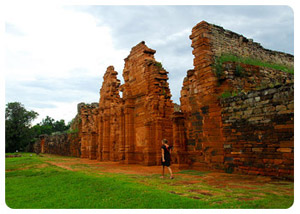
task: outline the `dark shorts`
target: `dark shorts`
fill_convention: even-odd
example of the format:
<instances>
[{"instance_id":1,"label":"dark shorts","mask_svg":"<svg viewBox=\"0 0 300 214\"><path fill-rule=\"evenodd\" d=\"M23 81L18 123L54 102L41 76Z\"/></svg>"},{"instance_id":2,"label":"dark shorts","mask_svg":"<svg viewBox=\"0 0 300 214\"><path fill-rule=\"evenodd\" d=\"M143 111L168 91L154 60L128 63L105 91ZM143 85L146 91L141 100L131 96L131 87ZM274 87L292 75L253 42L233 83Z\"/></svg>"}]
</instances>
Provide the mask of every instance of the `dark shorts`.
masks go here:
<instances>
[{"instance_id":1,"label":"dark shorts","mask_svg":"<svg viewBox=\"0 0 300 214\"><path fill-rule=\"evenodd\" d=\"M172 164L170 164L170 160L165 160L165 162L162 162L162 166L166 166L168 167Z\"/></svg>"}]
</instances>

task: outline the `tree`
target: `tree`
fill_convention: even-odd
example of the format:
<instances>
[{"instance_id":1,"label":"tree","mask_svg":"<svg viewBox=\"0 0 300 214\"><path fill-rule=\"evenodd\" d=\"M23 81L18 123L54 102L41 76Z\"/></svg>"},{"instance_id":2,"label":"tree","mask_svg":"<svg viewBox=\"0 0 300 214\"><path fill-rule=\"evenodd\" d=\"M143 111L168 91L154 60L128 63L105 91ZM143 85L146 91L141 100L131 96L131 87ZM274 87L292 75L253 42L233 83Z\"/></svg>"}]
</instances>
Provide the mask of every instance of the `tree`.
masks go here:
<instances>
[{"instance_id":1,"label":"tree","mask_svg":"<svg viewBox=\"0 0 300 214\"><path fill-rule=\"evenodd\" d=\"M41 120L43 121L33 126L32 129L34 133L35 138L37 138L40 136L38 135L45 134L50 135L55 132L64 132L68 130L70 126L65 124L65 121L62 119L58 121L56 121L52 118L48 116L45 116L47 117Z\"/></svg>"},{"instance_id":2,"label":"tree","mask_svg":"<svg viewBox=\"0 0 300 214\"><path fill-rule=\"evenodd\" d=\"M53 125L55 121L54 119L49 116L46 116L46 118L41 120L43 121L40 123L40 125L45 126L49 126L53 127Z\"/></svg>"},{"instance_id":3,"label":"tree","mask_svg":"<svg viewBox=\"0 0 300 214\"><path fill-rule=\"evenodd\" d=\"M48 116L45 116L47 117L41 120L43 121L35 126L39 127L40 131L39 135L41 134L45 134L50 135L53 131L53 125L55 120L52 118Z\"/></svg>"},{"instance_id":4,"label":"tree","mask_svg":"<svg viewBox=\"0 0 300 214\"><path fill-rule=\"evenodd\" d=\"M6 152L14 152L17 150L24 150L27 145L29 145L32 140L33 136L33 133L31 129L31 123L38 115L38 113L33 111L27 111L23 105L19 102L11 102L13 103L9 103L6 105L5 116L5 148Z\"/></svg>"},{"instance_id":5,"label":"tree","mask_svg":"<svg viewBox=\"0 0 300 214\"><path fill-rule=\"evenodd\" d=\"M62 132L67 130L71 127L68 125L66 125L64 120L62 119L59 121L55 121L53 125L53 128L54 132Z\"/></svg>"}]
</instances>

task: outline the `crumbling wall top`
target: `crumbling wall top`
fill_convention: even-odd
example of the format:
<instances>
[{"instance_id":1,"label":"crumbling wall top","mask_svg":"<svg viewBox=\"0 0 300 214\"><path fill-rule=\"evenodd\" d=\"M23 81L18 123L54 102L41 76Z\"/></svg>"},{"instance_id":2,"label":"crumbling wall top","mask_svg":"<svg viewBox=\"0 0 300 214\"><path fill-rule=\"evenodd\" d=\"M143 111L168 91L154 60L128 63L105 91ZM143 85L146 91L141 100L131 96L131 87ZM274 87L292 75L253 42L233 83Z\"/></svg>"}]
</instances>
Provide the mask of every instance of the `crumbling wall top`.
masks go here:
<instances>
[{"instance_id":1,"label":"crumbling wall top","mask_svg":"<svg viewBox=\"0 0 300 214\"><path fill-rule=\"evenodd\" d=\"M294 67L294 56L290 54L277 51L270 50L262 47L260 43L254 42L253 39L249 39L240 34L227 30L222 27L202 21L195 26L192 30L192 35L191 33L190 38L193 42L193 47L201 46L201 44L208 41L214 56L219 56L223 54L231 54L239 56L252 58L261 60L267 62L285 65L290 67Z\"/></svg>"}]
</instances>

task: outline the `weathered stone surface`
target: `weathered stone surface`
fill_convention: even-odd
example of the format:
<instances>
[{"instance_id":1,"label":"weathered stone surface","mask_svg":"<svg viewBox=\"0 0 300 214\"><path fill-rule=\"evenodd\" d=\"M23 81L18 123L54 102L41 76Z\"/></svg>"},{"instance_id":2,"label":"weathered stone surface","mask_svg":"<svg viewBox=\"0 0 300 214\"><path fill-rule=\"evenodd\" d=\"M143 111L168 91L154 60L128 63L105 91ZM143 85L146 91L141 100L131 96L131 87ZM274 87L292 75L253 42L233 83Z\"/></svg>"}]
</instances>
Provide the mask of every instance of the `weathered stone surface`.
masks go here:
<instances>
[{"instance_id":1,"label":"weathered stone surface","mask_svg":"<svg viewBox=\"0 0 300 214\"><path fill-rule=\"evenodd\" d=\"M98 125L98 108L97 104L88 104L81 106L79 113L80 121L80 130L79 128L81 139L81 157L84 158L95 159L97 158L96 153L97 149Z\"/></svg>"},{"instance_id":2,"label":"weathered stone surface","mask_svg":"<svg viewBox=\"0 0 300 214\"><path fill-rule=\"evenodd\" d=\"M174 111L174 105L170 99L171 97L168 82L167 72L159 62L155 61L154 57L155 51L147 47L143 41L131 49L130 55L125 60L125 65L123 75L125 83L120 87L120 82L117 78L117 73L112 66L109 66L104 76L103 84L100 92L99 111L99 150L98 152L99 160L121 161L127 163L139 163L149 165L160 164L161 152L160 153L161 140L165 138L172 143L173 139L172 124L171 116ZM123 96L121 99L118 91L123 91Z\"/></svg>"},{"instance_id":3,"label":"weathered stone surface","mask_svg":"<svg viewBox=\"0 0 300 214\"><path fill-rule=\"evenodd\" d=\"M244 152L244 162L240 162L236 167L241 169L241 166L245 166L245 164L255 157L251 162L255 164L263 160L264 164L251 169L254 174L255 170L258 174L269 175L274 175L274 171L280 177L290 176L284 172L293 173L293 161L288 163L284 161L288 158L284 154L293 153L294 143L294 135L293 112L291 113L279 114L274 106L279 106L277 109L286 109L289 103L293 101L293 97L294 91L293 84L287 84L278 88L272 93L267 93L270 89L261 90L257 92L249 92L245 95L251 98L253 93L262 100L269 99L263 106L263 111L252 111L261 101L255 101L253 106L248 106L246 109L241 107L236 110L246 113L244 119L232 120L233 115L229 113L227 108L222 108L222 114L228 115L225 121L223 117L223 128L226 124L226 129L223 129L223 135L231 135L232 150L225 150L225 154L228 158L232 155L231 151L241 146L253 148L250 150ZM273 96L284 92L288 92L288 97L290 97L288 101L284 100L274 102ZM233 102L230 98L222 100L221 105L226 107L226 103L238 102L244 98L238 95ZM238 129L243 134L238 136L232 129ZM291 171L277 171L283 167L288 167ZM234 140L233 136L237 136ZM267 156L269 160L265 160ZM272 169L272 171L268 171L268 169Z\"/></svg>"},{"instance_id":4,"label":"weathered stone surface","mask_svg":"<svg viewBox=\"0 0 300 214\"><path fill-rule=\"evenodd\" d=\"M217 78L215 74L214 61L215 56L220 56L224 53L253 58L268 62L277 62L289 66L293 66L293 55L267 50L242 36L217 26L202 22L193 28L191 37L194 57L194 70L189 70L184 80L181 92L181 109L184 116L184 127L186 131L187 140L186 159L195 159L191 153L201 147L198 159L207 166L217 167L207 151L212 148L225 154L224 165L234 157L243 157L243 161L239 161L239 164L234 165L234 169L238 171L251 162L253 167L242 172L268 175L268 170L262 172L261 169L271 169L270 174L277 170L277 174L283 176L284 172L278 173L279 162L267 165L259 164L263 155L268 155L270 159L283 160L286 153L294 151L289 149L279 149L277 153L275 148L271 150L267 147L277 142L277 149L280 141L289 142L283 144L293 146L293 75L288 73L268 68L231 62L227 62L222 65L223 75ZM220 95L225 91L241 91L241 93L226 99L219 100ZM239 65L243 70L243 75L237 76L235 72ZM206 105L207 111L199 111ZM291 126L281 125L287 123ZM293 164L288 167L293 169ZM292 109L288 113L287 109ZM241 152L240 148L245 148ZM290 133L284 135L281 133ZM287 172L291 174L292 170ZM200 142L201 146L196 143Z\"/></svg>"},{"instance_id":5,"label":"weathered stone surface","mask_svg":"<svg viewBox=\"0 0 300 214\"><path fill-rule=\"evenodd\" d=\"M49 135L51 136L45 135L41 135L40 138L35 144L34 148L36 153L45 153L56 154L66 156L71 156L80 157L80 150L81 150L78 136L70 133L71 134L65 134Z\"/></svg>"}]
</instances>

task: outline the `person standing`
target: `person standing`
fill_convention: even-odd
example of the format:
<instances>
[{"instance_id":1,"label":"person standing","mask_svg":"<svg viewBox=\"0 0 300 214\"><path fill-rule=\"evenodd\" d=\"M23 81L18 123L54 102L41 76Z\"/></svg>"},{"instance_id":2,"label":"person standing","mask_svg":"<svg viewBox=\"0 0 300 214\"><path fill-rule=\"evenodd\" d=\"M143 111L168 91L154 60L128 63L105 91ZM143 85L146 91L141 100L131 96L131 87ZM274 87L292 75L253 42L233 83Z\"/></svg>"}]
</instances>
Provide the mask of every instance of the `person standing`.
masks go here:
<instances>
[{"instance_id":1,"label":"person standing","mask_svg":"<svg viewBox=\"0 0 300 214\"><path fill-rule=\"evenodd\" d=\"M168 145L168 141L165 139L162 140L162 145L161 149L162 153L162 174L161 178L164 178L164 172L165 166L167 167L170 173L170 179L173 179L174 177L172 171L171 167L170 169L171 162L170 164L171 160L171 153L172 147Z\"/></svg>"}]
</instances>

